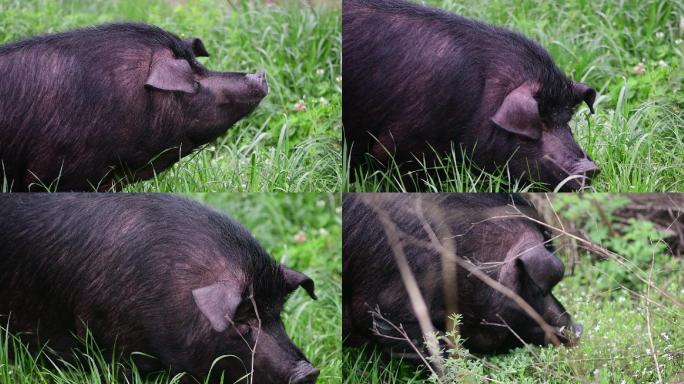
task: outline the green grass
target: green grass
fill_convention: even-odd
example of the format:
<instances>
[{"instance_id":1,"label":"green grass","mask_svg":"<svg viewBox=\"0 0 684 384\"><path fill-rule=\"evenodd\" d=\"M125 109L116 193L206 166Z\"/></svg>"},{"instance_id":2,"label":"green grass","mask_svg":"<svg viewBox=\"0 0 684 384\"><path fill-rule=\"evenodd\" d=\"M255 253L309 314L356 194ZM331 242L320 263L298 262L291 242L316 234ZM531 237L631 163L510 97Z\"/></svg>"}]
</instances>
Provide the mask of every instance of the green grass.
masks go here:
<instances>
[{"instance_id":1,"label":"green grass","mask_svg":"<svg viewBox=\"0 0 684 384\"><path fill-rule=\"evenodd\" d=\"M318 300L314 301L301 289L296 291L286 303L282 317L288 334L312 363L322 371L318 383L329 384L341 382L341 295L340 196L329 194L301 193L295 194L260 193L236 194L193 194L189 197L208 204L238 220L248 228L269 253L288 266L308 274L315 281ZM13 342L7 335L0 333L0 384L124 384L116 376L118 362L106 361L91 344L87 354L91 366L98 369L51 369L49 363L36 363L35 355L23 350L14 360L7 357L8 343ZM168 376L163 375L142 381L146 384L173 382Z\"/></svg>"},{"instance_id":2,"label":"green grass","mask_svg":"<svg viewBox=\"0 0 684 384\"><path fill-rule=\"evenodd\" d=\"M552 197L554 207L561 217L575 221L579 229L594 241L617 252L627 260L624 266L611 259L599 261L595 256L580 251L580 259L572 274L568 259L561 257L566 265L566 276L554 290L554 295L566 308L576 322L583 324L584 331L578 345L574 347L530 347L516 349L510 353L496 356L472 356L462 349L458 350L460 357L447 359L447 383L634 383L659 382L654 355L657 360L663 383L680 383L684 381L684 272L684 259L667 254L662 232L643 220L624 220L613 217L613 211L629 202L614 195L589 195L565 194ZM394 359L387 365L378 353L371 350L363 351L353 348L344 348L343 378L345 384L378 383L408 383L437 382L428 373ZM597 213L592 199L602 207L603 214ZM650 289L637 275L653 283ZM604 221L611 222L612 230L608 230Z\"/></svg>"},{"instance_id":3,"label":"green grass","mask_svg":"<svg viewBox=\"0 0 684 384\"><path fill-rule=\"evenodd\" d=\"M636 298L625 290L597 290L592 285L599 274L597 269L584 264L575 276L566 277L555 290L554 294L578 322L582 323L585 329L579 344L575 348L533 347L515 350L511 353L494 357L453 359L450 375L460 377L460 382L469 383L487 382L554 383L633 383L656 382L657 378L647 332L646 319L646 307L643 299ZM654 303L649 306L651 329L664 382L681 382L684 377L684 310L676 308L660 295L651 292L649 297ZM420 383L428 379L428 374L408 365L393 360L388 367L377 352L372 353L345 347L343 373L345 384L378 383ZM659 268L661 276L656 281L657 285L668 289L680 302L684 302L684 277L681 272L684 263L679 259Z\"/></svg>"},{"instance_id":4,"label":"green grass","mask_svg":"<svg viewBox=\"0 0 684 384\"><path fill-rule=\"evenodd\" d=\"M0 44L34 35L119 20L139 21L154 24L182 36L197 36L203 40L211 56L199 60L212 70L251 72L261 68L267 72L270 92L253 114L240 121L222 136L150 180L126 186L125 191L201 192L228 191L339 191L343 178L341 174L340 119L341 113L340 8L332 2L311 6L303 1L292 0L269 6L259 1L184 0L180 1L164 0L139 1L135 0L106 1L64 0L0 0ZM298 112L294 106L301 101L307 108Z\"/></svg>"},{"instance_id":5,"label":"green grass","mask_svg":"<svg viewBox=\"0 0 684 384\"><path fill-rule=\"evenodd\" d=\"M565 1L522 0L514 2L499 0L483 2L475 0L427 0L426 4L484 21L517 30L543 45L570 78L593 85L599 93L595 106L596 114L591 116L585 106L580 107L571 124L577 140L585 151L601 166L601 172L594 181L592 190L599 191L640 192L667 191L684 191L684 30L680 25L684 12L684 4L681 0ZM529 188L515 182L508 186L505 170L496 175L482 174L472 165L452 160L456 157L452 154L441 159L436 166L450 177L423 177L409 183L413 189L428 191L452 191L456 192L525 190ZM408 189L398 181L401 174L395 165L386 170L372 166L364 170L347 189L354 191L400 191ZM639 63L645 64L646 74L640 75L633 71Z\"/></svg>"}]
</instances>

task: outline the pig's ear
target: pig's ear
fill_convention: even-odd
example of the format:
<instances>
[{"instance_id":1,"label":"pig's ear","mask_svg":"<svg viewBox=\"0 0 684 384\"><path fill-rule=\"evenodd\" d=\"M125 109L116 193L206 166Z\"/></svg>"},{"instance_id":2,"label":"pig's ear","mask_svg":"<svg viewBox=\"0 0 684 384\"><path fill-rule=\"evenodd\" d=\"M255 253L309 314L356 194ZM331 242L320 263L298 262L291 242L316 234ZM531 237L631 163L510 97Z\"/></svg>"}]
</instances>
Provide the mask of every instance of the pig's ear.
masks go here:
<instances>
[{"instance_id":1,"label":"pig's ear","mask_svg":"<svg viewBox=\"0 0 684 384\"><path fill-rule=\"evenodd\" d=\"M589 108L591 113L594 114L594 109L593 105L596 97L596 92L593 88L586 84L580 83L573 83L573 92L576 99L576 103L585 102Z\"/></svg>"},{"instance_id":2,"label":"pig's ear","mask_svg":"<svg viewBox=\"0 0 684 384\"><path fill-rule=\"evenodd\" d=\"M528 84L518 87L506 96L503 102L491 120L498 126L509 132L529 138L533 140L538 140L541 136L543 126L539 112L538 105L533 95L533 88Z\"/></svg>"},{"instance_id":3,"label":"pig's ear","mask_svg":"<svg viewBox=\"0 0 684 384\"><path fill-rule=\"evenodd\" d=\"M221 332L227 329L229 324L227 319L232 319L241 301L241 296L239 288L228 282L219 282L211 285L195 289L192 292L194 300L201 312L210 322L214 330Z\"/></svg>"},{"instance_id":4,"label":"pig's ear","mask_svg":"<svg viewBox=\"0 0 684 384\"><path fill-rule=\"evenodd\" d=\"M517 258L517 263L532 282L536 285L545 293L549 293L554 286L561 280L564 274L564 265L556 256L544 249L534 249L524 253Z\"/></svg>"},{"instance_id":5,"label":"pig's ear","mask_svg":"<svg viewBox=\"0 0 684 384\"><path fill-rule=\"evenodd\" d=\"M210 56L205 47L201 39L194 37L196 38L190 38L182 40L193 52L196 57L208 57Z\"/></svg>"},{"instance_id":6,"label":"pig's ear","mask_svg":"<svg viewBox=\"0 0 684 384\"><path fill-rule=\"evenodd\" d=\"M180 91L188 93L195 93L197 89L197 84L194 78L193 72L188 62L183 59L176 59L165 57L154 61L151 67L149 75L144 86L160 90L169 91Z\"/></svg>"},{"instance_id":7,"label":"pig's ear","mask_svg":"<svg viewBox=\"0 0 684 384\"><path fill-rule=\"evenodd\" d=\"M312 279L303 273L293 270L281 264L281 270L282 270L286 286L288 293L292 292L299 287L304 288L310 297L315 300L317 297L314 290L314 283Z\"/></svg>"}]
</instances>

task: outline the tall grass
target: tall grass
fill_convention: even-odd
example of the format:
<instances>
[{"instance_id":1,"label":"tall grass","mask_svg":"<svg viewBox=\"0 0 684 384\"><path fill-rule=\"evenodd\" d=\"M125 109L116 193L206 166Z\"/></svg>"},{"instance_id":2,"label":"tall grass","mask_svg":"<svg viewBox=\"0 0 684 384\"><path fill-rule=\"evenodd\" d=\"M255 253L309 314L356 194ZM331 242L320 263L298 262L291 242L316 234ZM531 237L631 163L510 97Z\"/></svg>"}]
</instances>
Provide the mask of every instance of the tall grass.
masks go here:
<instances>
[{"instance_id":1,"label":"tall grass","mask_svg":"<svg viewBox=\"0 0 684 384\"><path fill-rule=\"evenodd\" d=\"M570 78L593 85L599 93L595 106L596 114L591 116L583 105L571 123L576 139L602 169L590 190L628 192L684 191L684 29L679 25L684 14L684 4L681 0L563 1L522 0L513 3L503 0L482 1L470 0L427 0L426 4L494 24L508 27L521 32L544 46ZM448 181L428 175L420 178L413 189L463 192L472 191L518 191L528 189L521 184L501 182L500 175L506 176L505 170L495 175L484 175L478 171L465 183L452 181L463 178L474 166L465 161L452 161L459 152L440 156L436 166L446 175L452 175ZM396 167L385 169L372 166L364 169L348 187L352 191L402 191L401 185L391 181L399 179L401 174ZM634 68L644 63L645 73L639 75ZM420 167L429 169L432 165Z\"/></svg>"},{"instance_id":2,"label":"tall grass","mask_svg":"<svg viewBox=\"0 0 684 384\"><path fill-rule=\"evenodd\" d=\"M199 60L212 70L251 72L260 69L266 70L270 92L253 114L240 121L221 137L198 152L183 159L168 170L156 175L153 179L128 186L124 191L339 191L341 184L340 109L341 101L340 18L339 5L333 2L311 5L303 1L291 0L272 5L259 1L188 0L184 1L160 0L142 1L130 0L108 1L62 0L0 0L0 44L34 35L119 20L138 21L154 24L182 36L197 36L203 40L211 56Z\"/></svg>"}]
</instances>

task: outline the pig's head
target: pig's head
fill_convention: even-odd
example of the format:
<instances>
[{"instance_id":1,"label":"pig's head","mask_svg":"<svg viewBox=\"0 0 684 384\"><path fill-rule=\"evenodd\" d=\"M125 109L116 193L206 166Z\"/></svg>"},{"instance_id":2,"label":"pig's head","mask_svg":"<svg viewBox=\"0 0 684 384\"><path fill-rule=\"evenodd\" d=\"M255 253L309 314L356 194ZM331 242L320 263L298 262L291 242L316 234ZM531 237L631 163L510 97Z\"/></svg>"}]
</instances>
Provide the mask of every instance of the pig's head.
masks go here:
<instances>
[{"instance_id":1,"label":"pig's head","mask_svg":"<svg viewBox=\"0 0 684 384\"><path fill-rule=\"evenodd\" d=\"M525 177L533 181L540 181L554 187L567 179L560 189L568 191L581 189L588 185L592 177L598 171L598 167L585 153L574 139L568 124L578 104L585 102L593 113L593 105L596 95L595 90L585 84L572 82L568 80L556 89L542 89L538 83L525 82L507 94L490 120L495 126L509 133L515 145L515 152L501 153L498 163L508 161L509 171L516 177ZM500 158L507 155L508 159Z\"/></svg>"},{"instance_id":2,"label":"pig's head","mask_svg":"<svg viewBox=\"0 0 684 384\"><path fill-rule=\"evenodd\" d=\"M498 270L497 281L510 289L531 306L553 330L558 341L566 345L573 345L578 341L583 327L574 323L562 305L551 293L552 289L564 276L564 265L550 250L539 230L527 228L519 232L502 234L499 245L492 249L492 244L489 240L489 250L506 255ZM464 345L470 350L477 353L501 353L526 344L545 346L553 341L539 324L517 303L490 287L478 282L481 289L478 298L480 319L472 319L470 324L465 323L462 332L465 341ZM510 248L506 249L506 243Z\"/></svg>"},{"instance_id":3,"label":"pig's head","mask_svg":"<svg viewBox=\"0 0 684 384\"><path fill-rule=\"evenodd\" d=\"M195 303L203 316L203 320L211 329L213 349L210 345L200 345L199 350L211 350L211 356L207 356L202 363L203 371L207 372L212 362L220 356L226 356L217 363L212 372L212 379L218 382L218 378L223 374L227 383L239 382L250 383L249 374L253 366L253 383L276 383L315 384L320 371L313 367L303 354L293 343L286 333L280 317L281 310L288 295L299 287L304 288L309 295L315 299L314 282L304 274L290 269L281 264L267 267L259 275L248 279L231 279L195 289L191 292Z\"/></svg>"},{"instance_id":4,"label":"pig's head","mask_svg":"<svg viewBox=\"0 0 684 384\"><path fill-rule=\"evenodd\" d=\"M233 124L254 110L259 103L269 92L264 71L252 74L233 72L219 72L209 71L196 60L196 56L208 56L207 50L199 38L178 40L172 49L154 49L149 66L149 70L144 84L146 89L151 93L155 103L153 110L167 119L188 127L187 134L194 143L203 143L212 139Z\"/></svg>"}]
</instances>

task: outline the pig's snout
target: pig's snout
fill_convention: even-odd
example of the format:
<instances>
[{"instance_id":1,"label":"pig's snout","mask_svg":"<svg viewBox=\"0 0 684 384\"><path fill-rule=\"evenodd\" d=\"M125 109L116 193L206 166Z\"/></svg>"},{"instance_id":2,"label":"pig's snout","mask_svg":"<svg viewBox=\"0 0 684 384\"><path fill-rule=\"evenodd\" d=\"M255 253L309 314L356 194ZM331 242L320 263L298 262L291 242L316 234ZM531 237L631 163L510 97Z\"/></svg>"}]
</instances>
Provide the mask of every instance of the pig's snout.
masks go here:
<instances>
[{"instance_id":1,"label":"pig's snout","mask_svg":"<svg viewBox=\"0 0 684 384\"><path fill-rule=\"evenodd\" d=\"M295 367L294 372L291 377L290 382L292 384L315 384L320 373L319 369L315 368L309 363L305 361L300 361Z\"/></svg>"},{"instance_id":2,"label":"pig's snout","mask_svg":"<svg viewBox=\"0 0 684 384\"><path fill-rule=\"evenodd\" d=\"M268 94L268 86L266 78L266 75L264 71L258 71L257 73L251 74L246 75L247 82L263 97Z\"/></svg>"},{"instance_id":3,"label":"pig's snout","mask_svg":"<svg viewBox=\"0 0 684 384\"><path fill-rule=\"evenodd\" d=\"M563 327L558 330L558 335L560 339L561 343L567 346L574 346L578 344L582 334L583 330L583 325L579 323L573 323L567 327Z\"/></svg>"},{"instance_id":4,"label":"pig's snout","mask_svg":"<svg viewBox=\"0 0 684 384\"><path fill-rule=\"evenodd\" d=\"M600 172L599 168L594 161L587 157L582 159L577 163L573 169L572 174L581 174L585 176L590 179L597 175Z\"/></svg>"},{"instance_id":5,"label":"pig's snout","mask_svg":"<svg viewBox=\"0 0 684 384\"><path fill-rule=\"evenodd\" d=\"M568 176L576 176L569 180L561 187L561 191L573 191L582 189L590 185L591 179L599 173L599 167L590 158L586 157L576 161L572 167L571 166L567 172Z\"/></svg>"}]
</instances>

